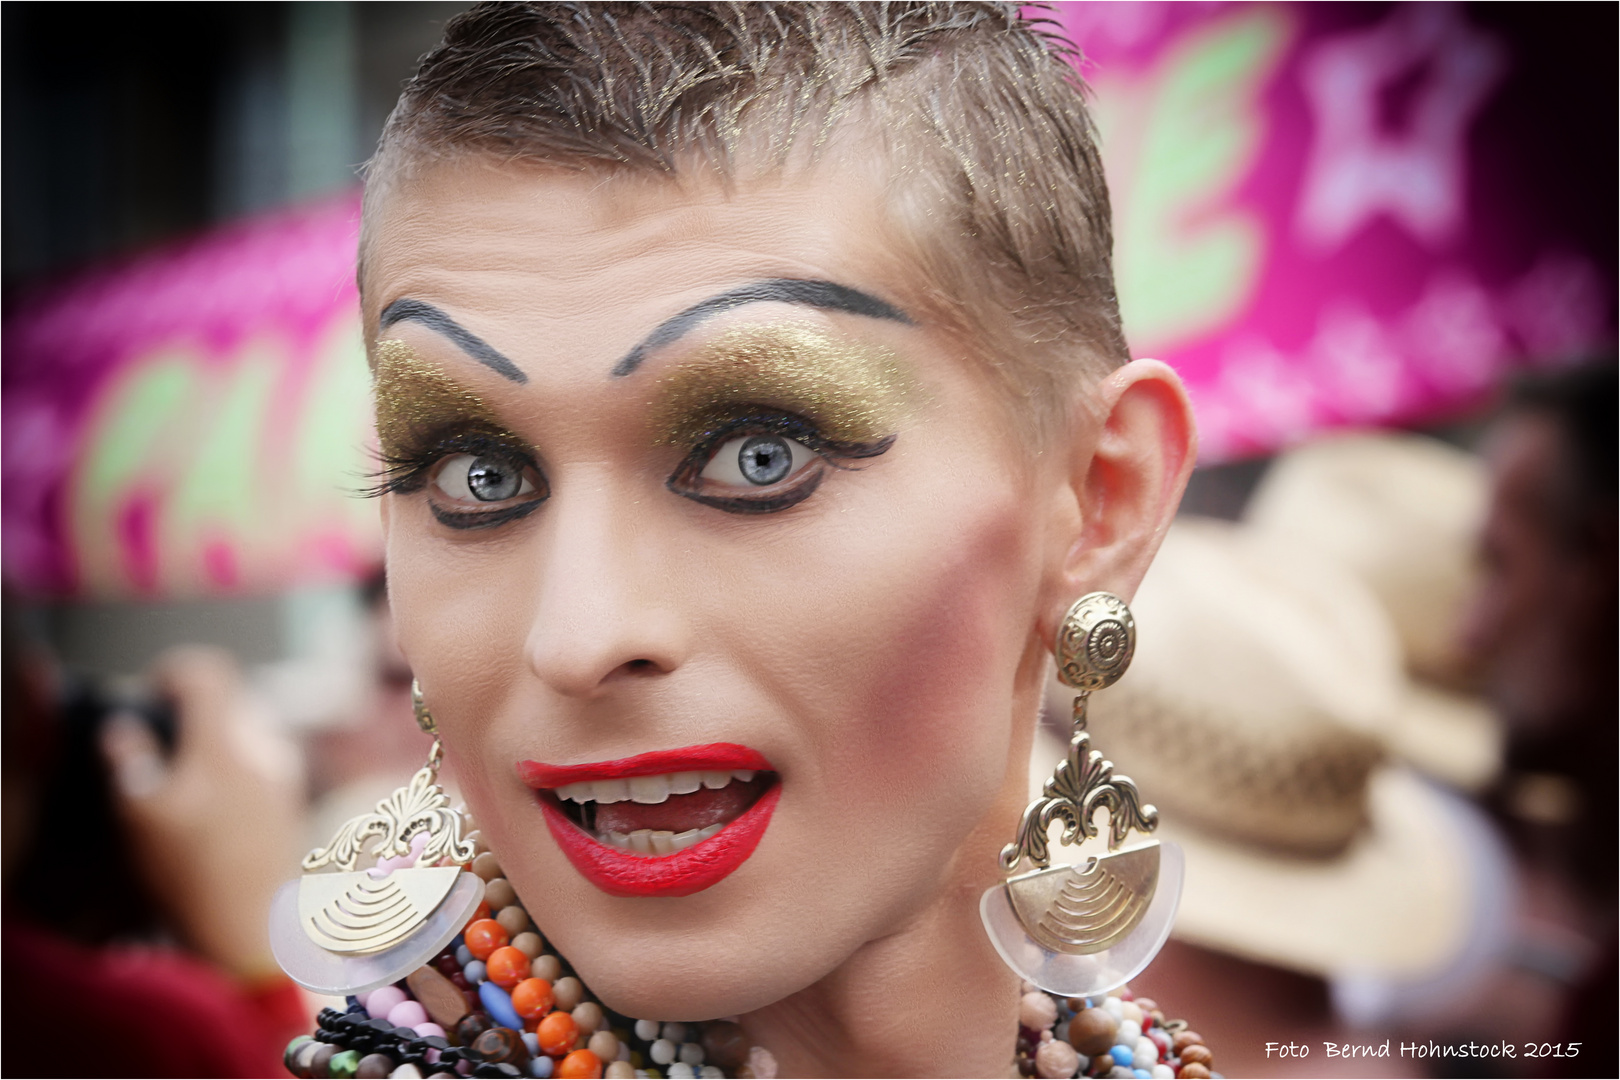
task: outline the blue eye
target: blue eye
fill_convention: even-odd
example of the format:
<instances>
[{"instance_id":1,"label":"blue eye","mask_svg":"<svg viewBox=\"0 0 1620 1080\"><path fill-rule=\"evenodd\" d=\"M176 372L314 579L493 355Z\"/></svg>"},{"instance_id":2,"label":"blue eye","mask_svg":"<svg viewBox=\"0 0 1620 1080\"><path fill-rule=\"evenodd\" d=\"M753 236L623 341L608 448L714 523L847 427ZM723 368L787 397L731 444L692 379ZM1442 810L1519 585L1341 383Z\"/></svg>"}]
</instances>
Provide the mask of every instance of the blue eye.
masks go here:
<instances>
[{"instance_id":1,"label":"blue eye","mask_svg":"<svg viewBox=\"0 0 1620 1080\"><path fill-rule=\"evenodd\" d=\"M769 486L782 482L817 460L818 455L797 440L774 434L756 434L727 440L721 445L699 475L704 480L740 488Z\"/></svg>"},{"instance_id":2,"label":"blue eye","mask_svg":"<svg viewBox=\"0 0 1620 1080\"><path fill-rule=\"evenodd\" d=\"M464 454L449 456L439 466L434 479L435 486L447 497L460 502L491 503L505 501L535 492L536 487L519 463L495 457Z\"/></svg>"}]
</instances>

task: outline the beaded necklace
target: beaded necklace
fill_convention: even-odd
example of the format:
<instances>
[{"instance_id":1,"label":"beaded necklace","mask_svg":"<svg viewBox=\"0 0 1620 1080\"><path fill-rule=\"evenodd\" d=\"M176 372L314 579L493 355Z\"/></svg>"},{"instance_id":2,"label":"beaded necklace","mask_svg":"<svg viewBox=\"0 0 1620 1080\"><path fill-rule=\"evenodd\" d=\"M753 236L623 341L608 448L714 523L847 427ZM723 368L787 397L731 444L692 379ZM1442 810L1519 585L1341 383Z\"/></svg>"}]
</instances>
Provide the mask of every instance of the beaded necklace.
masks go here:
<instances>
[{"instance_id":1,"label":"beaded necklace","mask_svg":"<svg viewBox=\"0 0 1620 1080\"><path fill-rule=\"evenodd\" d=\"M483 852L470 867L485 881L485 900L451 946L402 981L346 1000L344 1009L322 1009L315 1034L296 1037L285 1050L284 1062L292 1076L321 1078L446 1077L619 1078L776 1077L776 1062L767 1049L749 1046L741 1026L733 1020L687 1023L641 1020L617 1014L594 1000L563 958L548 947L491 853ZM1182 1020L1167 1021L1155 1003L1122 989L1102 999L1059 999L1026 983L1020 1003L1015 1055L1016 1075L1024 1077L1183 1077L1195 1080L1212 1077L1210 1049Z\"/></svg>"}]
</instances>

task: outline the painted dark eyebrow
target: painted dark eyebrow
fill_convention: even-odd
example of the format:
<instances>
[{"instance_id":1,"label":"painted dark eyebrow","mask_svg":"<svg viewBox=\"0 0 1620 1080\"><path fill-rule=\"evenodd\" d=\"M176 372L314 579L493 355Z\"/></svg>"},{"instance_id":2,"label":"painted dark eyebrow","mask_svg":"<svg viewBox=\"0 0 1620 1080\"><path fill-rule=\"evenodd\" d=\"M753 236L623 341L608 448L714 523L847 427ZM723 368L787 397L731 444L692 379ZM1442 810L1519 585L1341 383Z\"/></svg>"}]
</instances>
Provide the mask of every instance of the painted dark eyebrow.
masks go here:
<instances>
[{"instance_id":1,"label":"painted dark eyebrow","mask_svg":"<svg viewBox=\"0 0 1620 1080\"><path fill-rule=\"evenodd\" d=\"M916 325L909 316L885 301L859 290L829 281L781 278L761 280L710 297L665 320L616 364L611 373L615 377L628 376L639 367L649 352L670 344L707 319L744 305L759 302L782 302Z\"/></svg>"},{"instance_id":2,"label":"painted dark eyebrow","mask_svg":"<svg viewBox=\"0 0 1620 1080\"><path fill-rule=\"evenodd\" d=\"M385 330L401 321L412 321L420 323L449 339L468 355L507 379L520 384L528 382L528 376L505 356L436 307L423 301L403 298L386 305L379 318L379 330Z\"/></svg>"}]
</instances>

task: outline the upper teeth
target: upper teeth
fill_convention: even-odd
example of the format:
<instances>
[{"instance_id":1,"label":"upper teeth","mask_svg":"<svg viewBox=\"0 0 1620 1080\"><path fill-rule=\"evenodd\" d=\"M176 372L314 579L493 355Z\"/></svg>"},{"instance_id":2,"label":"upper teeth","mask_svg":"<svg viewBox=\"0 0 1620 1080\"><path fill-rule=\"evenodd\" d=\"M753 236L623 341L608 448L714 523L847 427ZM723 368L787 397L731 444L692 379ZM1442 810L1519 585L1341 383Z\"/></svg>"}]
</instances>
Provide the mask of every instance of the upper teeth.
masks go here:
<instances>
[{"instance_id":1,"label":"upper teeth","mask_svg":"<svg viewBox=\"0 0 1620 1080\"><path fill-rule=\"evenodd\" d=\"M641 804L656 804L664 802L671 794L689 794L703 787L714 789L723 788L735 779L745 782L752 780L755 774L753 770L697 771L641 776L619 779L585 782L567 785L554 789L557 798L582 803L590 801L608 803L629 800Z\"/></svg>"}]
</instances>

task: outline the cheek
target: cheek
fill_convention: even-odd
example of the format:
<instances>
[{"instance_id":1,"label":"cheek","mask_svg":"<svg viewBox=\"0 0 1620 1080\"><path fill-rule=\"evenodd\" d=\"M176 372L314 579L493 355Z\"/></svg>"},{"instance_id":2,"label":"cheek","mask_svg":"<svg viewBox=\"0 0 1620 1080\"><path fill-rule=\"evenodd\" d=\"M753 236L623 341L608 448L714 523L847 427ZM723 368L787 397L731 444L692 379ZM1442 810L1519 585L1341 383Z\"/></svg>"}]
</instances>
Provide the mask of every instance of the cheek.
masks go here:
<instances>
[{"instance_id":1,"label":"cheek","mask_svg":"<svg viewBox=\"0 0 1620 1080\"><path fill-rule=\"evenodd\" d=\"M831 715L825 729L812 735L822 742L830 783L841 788L838 777L859 777L852 800L870 806L946 799L955 805L950 814L977 818L1003 781L1012 733L1015 677L1028 635L1039 576L1029 518L1012 493L984 491L962 499L941 520L913 517L903 534L909 542L882 544L886 557L872 560L860 577L852 576L837 608L853 625L846 649L831 652L817 678Z\"/></svg>"},{"instance_id":2,"label":"cheek","mask_svg":"<svg viewBox=\"0 0 1620 1080\"><path fill-rule=\"evenodd\" d=\"M474 551L435 539L415 517L427 513L421 506L396 506L386 554L391 603L400 648L423 685L424 693L452 747L464 742L468 719L495 714L504 683L523 669L523 647L530 616L530 579L521 571L526 561L522 545L516 539Z\"/></svg>"}]
</instances>

